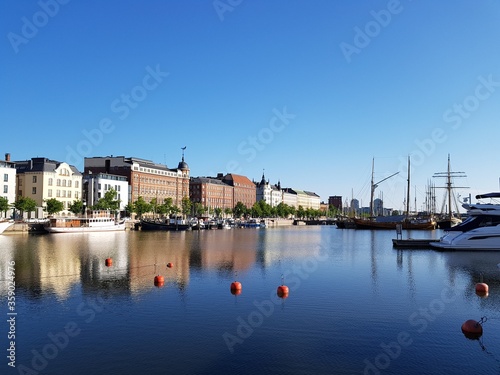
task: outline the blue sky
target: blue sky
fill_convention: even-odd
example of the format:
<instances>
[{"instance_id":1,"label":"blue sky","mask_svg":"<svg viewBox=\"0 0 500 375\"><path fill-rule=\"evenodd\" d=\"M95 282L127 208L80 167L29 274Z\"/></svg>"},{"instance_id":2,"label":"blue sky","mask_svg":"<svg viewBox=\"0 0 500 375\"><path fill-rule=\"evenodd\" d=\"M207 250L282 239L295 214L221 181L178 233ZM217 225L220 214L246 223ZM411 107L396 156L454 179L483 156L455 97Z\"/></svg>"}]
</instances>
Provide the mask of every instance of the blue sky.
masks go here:
<instances>
[{"instance_id":1,"label":"blue sky","mask_svg":"<svg viewBox=\"0 0 500 375\"><path fill-rule=\"evenodd\" d=\"M447 154L451 154L452 170L465 172L467 176L456 183L471 188L458 191L462 196L499 190L500 82L500 3L494 0L441 2L430 1L266 1L262 0L170 1L104 1L58 0L23 1L5 0L0 5L0 85L0 153L10 152L14 161L39 156L70 162L83 170L83 156L125 155L144 158L175 167L180 160L182 146L193 176L213 175L219 172L236 172L259 181L263 170L272 183L317 192L325 201L329 195L355 196L368 206L372 158L375 158L375 181L399 171L399 175L379 185L375 196L383 195L386 206L402 209L406 185L406 157L412 155L412 205L422 206L426 184L434 173L447 170ZM445 181L434 179L438 187Z\"/></svg>"}]
</instances>

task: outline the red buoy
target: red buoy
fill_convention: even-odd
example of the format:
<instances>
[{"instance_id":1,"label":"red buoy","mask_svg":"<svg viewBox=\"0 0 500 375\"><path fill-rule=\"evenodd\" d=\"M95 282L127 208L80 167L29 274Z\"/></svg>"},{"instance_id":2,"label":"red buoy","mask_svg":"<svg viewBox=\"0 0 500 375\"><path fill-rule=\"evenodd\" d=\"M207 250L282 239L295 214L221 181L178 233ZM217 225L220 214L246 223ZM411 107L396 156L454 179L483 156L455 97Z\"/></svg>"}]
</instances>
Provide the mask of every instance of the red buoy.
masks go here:
<instances>
[{"instance_id":1,"label":"red buoy","mask_svg":"<svg viewBox=\"0 0 500 375\"><path fill-rule=\"evenodd\" d=\"M154 281L154 285L157 286L163 286L164 284L164 277L160 275L156 275L158 276L155 276Z\"/></svg>"},{"instance_id":2,"label":"red buoy","mask_svg":"<svg viewBox=\"0 0 500 375\"><path fill-rule=\"evenodd\" d=\"M167 267L170 268L174 267L173 266L173 263L169 262L168 264L167 262Z\"/></svg>"},{"instance_id":3,"label":"red buoy","mask_svg":"<svg viewBox=\"0 0 500 375\"><path fill-rule=\"evenodd\" d=\"M284 285L280 285L277 289L277 293L278 297L283 298L287 298L289 293L289 289L288 287Z\"/></svg>"},{"instance_id":4,"label":"red buoy","mask_svg":"<svg viewBox=\"0 0 500 375\"><path fill-rule=\"evenodd\" d=\"M105 260L105 264L107 267L111 267L113 262L112 259L113 258L108 258Z\"/></svg>"},{"instance_id":5,"label":"red buoy","mask_svg":"<svg viewBox=\"0 0 500 375\"><path fill-rule=\"evenodd\" d=\"M481 336L483 331L482 326L480 323L474 320L470 319L463 323L461 328L463 333L467 338L472 339L477 339Z\"/></svg>"},{"instance_id":6,"label":"red buoy","mask_svg":"<svg viewBox=\"0 0 500 375\"><path fill-rule=\"evenodd\" d=\"M476 294L479 296L484 297L488 296L489 291L489 287L488 284L484 283L480 282L482 283L477 283L475 287Z\"/></svg>"},{"instance_id":7,"label":"red buoy","mask_svg":"<svg viewBox=\"0 0 500 375\"><path fill-rule=\"evenodd\" d=\"M242 290L240 289L235 289L231 288L231 294L236 296L241 294L242 292Z\"/></svg>"},{"instance_id":8,"label":"red buoy","mask_svg":"<svg viewBox=\"0 0 500 375\"><path fill-rule=\"evenodd\" d=\"M234 281L233 283L232 281L230 288L232 293L234 291L239 291L238 295L239 294L241 294L241 292L242 286L240 282L236 281Z\"/></svg>"}]
</instances>

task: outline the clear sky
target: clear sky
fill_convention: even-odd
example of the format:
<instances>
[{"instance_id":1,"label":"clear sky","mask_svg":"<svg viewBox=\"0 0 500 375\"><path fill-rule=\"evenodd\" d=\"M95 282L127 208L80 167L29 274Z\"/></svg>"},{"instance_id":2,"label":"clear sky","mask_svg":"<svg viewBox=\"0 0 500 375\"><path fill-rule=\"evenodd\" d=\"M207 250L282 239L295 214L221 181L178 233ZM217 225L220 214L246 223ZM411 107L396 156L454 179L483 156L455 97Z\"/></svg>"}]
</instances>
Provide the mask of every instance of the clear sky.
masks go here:
<instances>
[{"instance_id":1,"label":"clear sky","mask_svg":"<svg viewBox=\"0 0 500 375\"><path fill-rule=\"evenodd\" d=\"M449 153L453 170L466 172L467 177L456 181L457 185L471 187L457 191L461 196L499 190L500 132L500 2L494 0L474 1L433 1L429 0L351 1L236 0L196 1L188 0L114 1L50 0L30 1L5 0L0 3L0 124L0 155L9 151L14 161L39 156L72 163L82 170L84 156L124 155L144 158L176 168L185 145L185 157L193 176L205 176L223 172L239 173L260 181L263 169L270 182L318 193L324 201L331 194L357 198L368 206L372 158L375 158L375 181L400 171L399 175L380 184L375 195L383 195L386 206L402 209L406 185L406 157L412 155L412 206L416 195L418 208L422 206L426 185L434 173L446 171ZM433 179L436 186L443 186L444 179Z\"/></svg>"}]
</instances>

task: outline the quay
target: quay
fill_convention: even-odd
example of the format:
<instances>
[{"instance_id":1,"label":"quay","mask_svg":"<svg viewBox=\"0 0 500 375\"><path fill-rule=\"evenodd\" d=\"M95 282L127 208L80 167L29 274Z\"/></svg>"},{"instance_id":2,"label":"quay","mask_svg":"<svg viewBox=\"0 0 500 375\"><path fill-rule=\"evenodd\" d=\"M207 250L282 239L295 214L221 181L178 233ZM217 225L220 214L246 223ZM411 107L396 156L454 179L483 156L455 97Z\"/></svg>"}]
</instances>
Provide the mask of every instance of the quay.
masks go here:
<instances>
[{"instance_id":1,"label":"quay","mask_svg":"<svg viewBox=\"0 0 500 375\"><path fill-rule=\"evenodd\" d=\"M393 245L393 247L398 248L425 248L429 249L432 248L430 244L433 242L437 242L440 240L438 239L413 239L409 238L411 239L392 239Z\"/></svg>"}]
</instances>

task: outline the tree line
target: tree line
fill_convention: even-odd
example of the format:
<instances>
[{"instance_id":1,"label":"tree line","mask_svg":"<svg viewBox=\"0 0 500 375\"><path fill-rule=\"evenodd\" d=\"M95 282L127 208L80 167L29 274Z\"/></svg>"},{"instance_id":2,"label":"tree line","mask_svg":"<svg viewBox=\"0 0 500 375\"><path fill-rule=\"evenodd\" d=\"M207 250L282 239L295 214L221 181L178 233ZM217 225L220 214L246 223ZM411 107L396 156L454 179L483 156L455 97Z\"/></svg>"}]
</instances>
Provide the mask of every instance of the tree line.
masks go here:
<instances>
[{"instance_id":1,"label":"tree line","mask_svg":"<svg viewBox=\"0 0 500 375\"><path fill-rule=\"evenodd\" d=\"M231 216L236 218L247 217L261 218L268 217L285 218L294 217L300 219L316 219L323 216L334 216L338 214L338 210L330 206L327 211L309 208L305 208L300 205L296 208L281 202L274 207L262 200L257 202L252 207L248 207L238 201L233 209L227 208L223 209L218 207L212 208L207 207L197 202L193 202L187 197L183 197L180 207L174 204L172 198L167 198L160 202L156 197L148 202L140 195L137 200L126 205L125 210L126 216L134 213L139 217L145 214L151 214L160 216L179 215L198 217L205 217L209 216L222 217L223 213L227 217ZM75 215L82 213L85 209L100 210L119 211L121 201L117 199L117 192L110 188L94 206L85 207L84 202L76 199L67 209ZM34 211L37 205L34 199L27 197L20 197L14 204L10 205L5 197L0 197L0 212L4 212L13 207L22 213ZM64 210L64 203L54 198L46 199L44 209L48 215L53 215Z\"/></svg>"}]
</instances>

